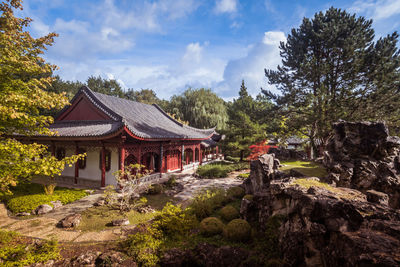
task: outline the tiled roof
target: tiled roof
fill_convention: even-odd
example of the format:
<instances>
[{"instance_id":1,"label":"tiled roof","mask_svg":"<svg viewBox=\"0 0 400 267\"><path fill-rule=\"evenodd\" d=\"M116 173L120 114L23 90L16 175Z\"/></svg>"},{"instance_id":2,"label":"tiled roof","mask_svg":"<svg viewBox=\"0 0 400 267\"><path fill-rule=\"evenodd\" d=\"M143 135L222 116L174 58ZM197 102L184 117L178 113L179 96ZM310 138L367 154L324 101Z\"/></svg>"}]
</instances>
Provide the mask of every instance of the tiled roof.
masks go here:
<instances>
[{"instance_id":1,"label":"tiled roof","mask_svg":"<svg viewBox=\"0 0 400 267\"><path fill-rule=\"evenodd\" d=\"M124 125L120 122L114 121L70 121L60 121L56 122L49 127L53 132L57 132L58 136L67 137L80 137L101 136L105 136L113 133L120 129Z\"/></svg>"},{"instance_id":2,"label":"tiled roof","mask_svg":"<svg viewBox=\"0 0 400 267\"><path fill-rule=\"evenodd\" d=\"M94 105L108 115L113 120L108 122L98 123L94 125L88 120L78 125L74 122L65 122L65 127L59 127L60 122L57 122L50 127L57 130L60 136L76 134L75 136L95 136L107 134L120 128L125 126L136 136L146 139L204 139L215 133L215 129L199 129L184 125L178 122L172 118L156 105L149 105L120 98L95 92L84 86L74 98L72 101L81 93L85 94Z\"/></svg>"}]
</instances>

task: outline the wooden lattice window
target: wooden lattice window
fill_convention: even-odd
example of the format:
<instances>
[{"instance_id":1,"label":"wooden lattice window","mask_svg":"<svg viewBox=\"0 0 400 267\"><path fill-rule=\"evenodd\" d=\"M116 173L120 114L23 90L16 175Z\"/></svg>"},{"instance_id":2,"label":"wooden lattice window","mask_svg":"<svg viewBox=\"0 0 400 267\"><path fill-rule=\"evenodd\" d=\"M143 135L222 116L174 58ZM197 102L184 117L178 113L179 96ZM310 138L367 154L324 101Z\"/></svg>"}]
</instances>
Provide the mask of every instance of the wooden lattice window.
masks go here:
<instances>
[{"instance_id":1,"label":"wooden lattice window","mask_svg":"<svg viewBox=\"0 0 400 267\"><path fill-rule=\"evenodd\" d=\"M78 163L79 169L85 169L86 166L87 156L84 157L78 160ZM86 153L86 150L85 149L79 148L78 150L78 154L82 154Z\"/></svg>"},{"instance_id":2,"label":"wooden lattice window","mask_svg":"<svg viewBox=\"0 0 400 267\"><path fill-rule=\"evenodd\" d=\"M111 151L109 150L105 150L105 170L106 172L110 170L111 168ZM100 151L99 166L100 170L102 167L102 151Z\"/></svg>"},{"instance_id":3,"label":"wooden lattice window","mask_svg":"<svg viewBox=\"0 0 400 267\"><path fill-rule=\"evenodd\" d=\"M65 158L65 156L66 152L64 147L58 147L56 151L56 158L59 160L61 160Z\"/></svg>"}]
</instances>

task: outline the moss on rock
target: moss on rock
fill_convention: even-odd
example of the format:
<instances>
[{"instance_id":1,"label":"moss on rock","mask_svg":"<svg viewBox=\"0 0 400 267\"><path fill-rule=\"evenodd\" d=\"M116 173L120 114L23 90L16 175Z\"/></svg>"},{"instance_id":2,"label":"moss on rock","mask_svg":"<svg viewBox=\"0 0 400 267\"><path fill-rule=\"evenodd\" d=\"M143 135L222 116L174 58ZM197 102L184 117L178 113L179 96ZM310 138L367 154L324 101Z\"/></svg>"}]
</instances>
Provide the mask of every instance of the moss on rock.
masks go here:
<instances>
[{"instance_id":1,"label":"moss on rock","mask_svg":"<svg viewBox=\"0 0 400 267\"><path fill-rule=\"evenodd\" d=\"M229 222L230 221L234 219L239 218L240 215L238 211L233 206L229 205L227 205L220 210L220 214L223 219Z\"/></svg>"},{"instance_id":2,"label":"moss on rock","mask_svg":"<svg viewBox=\"0 0 400 267\"><path fill-rule=\"evenodd\" d=\"M222 222L222 221L215 217L209 217L204 219L203 219L200 224L201 233L206 236L211 236L215 235L220 234L223 232L224 225Z\"/></svg>"},{"instance_id":3,"label":"moss on rock","mask_svg":"<svg viewBox=\"0 0 400 267\"><path fill-rule=\"evenodd\" d=\"M244 242L248 241L251 237L251 228L250 224L246 221L242 219L235 219L228 223L228 224L225 229L224 234L226 238L232 241L240 242Z\"/></svg>"}]
</instances>

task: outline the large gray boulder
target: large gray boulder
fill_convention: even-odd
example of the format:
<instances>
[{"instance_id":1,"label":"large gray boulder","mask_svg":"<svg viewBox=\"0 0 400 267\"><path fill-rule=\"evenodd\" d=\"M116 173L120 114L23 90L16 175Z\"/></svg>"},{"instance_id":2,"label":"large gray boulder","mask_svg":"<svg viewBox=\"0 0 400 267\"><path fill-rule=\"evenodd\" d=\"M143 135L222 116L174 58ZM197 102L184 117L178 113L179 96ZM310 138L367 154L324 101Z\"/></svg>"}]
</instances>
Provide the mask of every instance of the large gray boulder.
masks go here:
<instances>
[{"instance_id":1,"label":"large gray boulder","mask_svg":"<svg viewBox=\"0 0 400 267\"><path fill-rule=\"evenodd\" d=\"M44 204L39 206L35 209L34 213L38 215L40 215L48 213L54 209L49 205L48 204Z\"/></svg>"},{"instance_id":2,"label":"large gray boulder","mask_svg":"<svg viewBox=\"0 0 400 267\"><path fill-rule=\"evenodd\" d=\"M77 227L80 223L82 218L81 214L76 213L76 214L69 215L67 216L59 222L59 225L63 228L68 228Z\"/></svg>"},{"instance_id":3,"label":"large gray boulder","mask_svg":"<svg viewBox=\"0 0 400 267\"><path fill-rule=\"evenodd\" d=\"M324 155L324 164L328 169L330 173L328 177L329 182L334 183L339 186L353 188L360 190L364 193L369 190L374 190L385 193L389 196L389 205L393 208L400 208L400 137L390 136L386 124L382 122L352 122L340 121L333 125L334 134L327 147L327 150Z\"/></svg>"},{"instance_id":4,"label":"large gray boulder","mask_svg":"<svg viewBox=\"0 0 400 267\"><path fill-rule=\"evenodd\" d=\"M274 154L265 154L261 156L256 160L250 162L250 170L251 170L249 178L244 181L244 185L246 194L252 194L262 191L269 186L271 180L274 179L274 174L278 167Z\"/></svg>"}]
</instances>

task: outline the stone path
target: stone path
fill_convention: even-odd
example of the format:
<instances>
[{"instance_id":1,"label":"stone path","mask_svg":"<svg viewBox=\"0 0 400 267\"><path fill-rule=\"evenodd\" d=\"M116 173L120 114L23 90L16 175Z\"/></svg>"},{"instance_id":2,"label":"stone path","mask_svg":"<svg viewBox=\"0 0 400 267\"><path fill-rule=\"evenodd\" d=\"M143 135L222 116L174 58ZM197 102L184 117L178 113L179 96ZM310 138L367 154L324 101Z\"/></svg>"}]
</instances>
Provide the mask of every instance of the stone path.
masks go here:
<instances>
[{"instance_id":1,"label":"stone path","mask_svg":"<svg viewBox=\"0 0 400 267\"><path fill-rule=\"evenodd\" d=\"M0 202L0 228L18 232L23 235L39 238L49 239L54 238L60 242L92 242L116 240L125 237L127 232L136 226L126 226L95 232L83 232L76 230L67 230L55 227L60 220L68 215L81 212L90 207L102 196L101 191L98 191L77 201L63 206L47 214L40 216L35 216L28 219L8 217L6 206ZM178 198L183 205L187 204L196 192L202 189L212 187L218 187L227 188L241 184L243 181L235 177L241 172L236 172L231 174L228 178L210 179L198 179L192 176L190 171L185 173L178 175L177 181L184 186L184 190L173 197Z\"/></svg>"}]
</instances>

